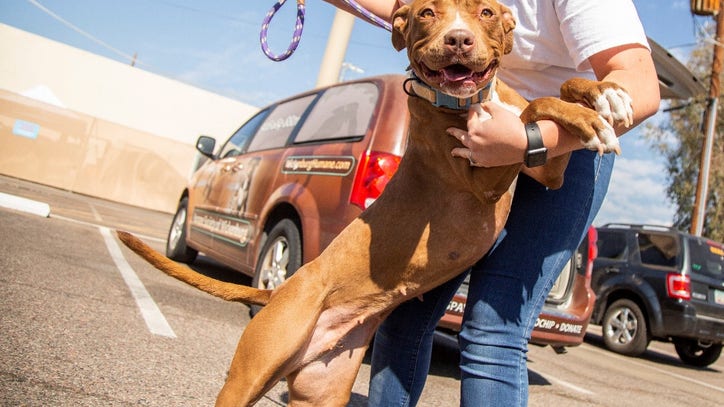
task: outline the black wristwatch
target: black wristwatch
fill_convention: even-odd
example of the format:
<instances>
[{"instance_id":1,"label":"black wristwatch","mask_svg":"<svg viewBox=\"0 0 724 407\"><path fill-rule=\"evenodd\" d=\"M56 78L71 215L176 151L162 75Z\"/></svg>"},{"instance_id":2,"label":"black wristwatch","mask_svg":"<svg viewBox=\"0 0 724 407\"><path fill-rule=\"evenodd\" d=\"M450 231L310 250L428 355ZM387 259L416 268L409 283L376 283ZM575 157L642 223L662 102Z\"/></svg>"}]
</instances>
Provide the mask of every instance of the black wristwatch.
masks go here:
<instances>
[{"instance_id":1,"label":"black wristwatch","mask_svg":"<svg viewBox=\"0 0 724 407\"><path fill-rule=\"evenodd\" d=\"M536 122L533 122L525 124L525 132L527 137L528 145L525 155L525 165L530 168L540 166L545 164L547 160L547 148L544 146L542 136L539 127Z\"/></svg>"}]
</instances>

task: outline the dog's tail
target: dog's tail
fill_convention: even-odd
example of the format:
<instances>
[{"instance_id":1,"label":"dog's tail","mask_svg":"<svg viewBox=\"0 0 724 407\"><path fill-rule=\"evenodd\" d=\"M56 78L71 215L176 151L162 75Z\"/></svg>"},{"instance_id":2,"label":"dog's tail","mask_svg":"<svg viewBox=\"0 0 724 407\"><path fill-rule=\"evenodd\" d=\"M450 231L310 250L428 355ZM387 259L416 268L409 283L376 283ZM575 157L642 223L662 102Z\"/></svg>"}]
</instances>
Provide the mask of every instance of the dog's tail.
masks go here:
<instances>
[{"instance_id":1,"label":"dog's tail","mask_svg":"<svg viewBox=\"0 0 724 407\"><path fill-rule=\"evenodd\" d=\"M228 301L233 301L262 306L268 304L272 290L263 290L241 285L219 281L199 273L186 266L177 263L159 253L131 234L123 231L117 231L118 237L125 245L158 269L175 278L210 294Z\"/></svg>"}]
</instances>

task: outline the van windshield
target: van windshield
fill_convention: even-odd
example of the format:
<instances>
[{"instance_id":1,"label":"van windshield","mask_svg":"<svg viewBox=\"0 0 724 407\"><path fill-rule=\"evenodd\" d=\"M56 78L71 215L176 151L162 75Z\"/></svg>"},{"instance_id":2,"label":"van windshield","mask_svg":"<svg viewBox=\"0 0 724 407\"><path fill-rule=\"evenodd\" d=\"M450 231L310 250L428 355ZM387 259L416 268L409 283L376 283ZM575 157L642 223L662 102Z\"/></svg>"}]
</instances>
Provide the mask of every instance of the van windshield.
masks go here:
<instances>
[{"instance_id":1,"label":"van windshield","mask_svg":"<svg viewBox=\"0 0 724 407\"><path fill-rule=\"evenodd\" d=\"M689 239L689 243L691 255L691 270L699 274L703 274L718 279L724 279L724 246L714 242L703 239Z\"/></svg>"}]
</instances>

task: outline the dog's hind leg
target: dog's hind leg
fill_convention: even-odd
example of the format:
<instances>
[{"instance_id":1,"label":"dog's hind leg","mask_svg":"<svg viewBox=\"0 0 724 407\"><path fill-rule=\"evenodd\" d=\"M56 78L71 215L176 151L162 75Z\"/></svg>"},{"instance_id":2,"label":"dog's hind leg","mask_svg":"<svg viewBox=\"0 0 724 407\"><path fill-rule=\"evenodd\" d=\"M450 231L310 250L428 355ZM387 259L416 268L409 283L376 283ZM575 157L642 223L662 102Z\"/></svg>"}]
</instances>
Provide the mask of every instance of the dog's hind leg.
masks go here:
<instances>
[{"instance_id":1,"label":"dog's hind leg","mask_svg":"<svg viewBox=\"0 0 724 407\"><path fill-rule=\"evenodd\" d=\"M338 406L342 407L347 405L356 378L370 341L384 317L372 317L354 328L338 343L337 348L325 354L322 358L302 367L299 371L295 372L287 377L290 394L289 399L289 407L295 407Z\"/></svg>"},{"instance_id":2,"label":"dog's hind leg","mask_svg":"<svg viewBox=\"0 0 724 407\"><path fill-rule=\"evenodd\" d=\"M243 406L252 405L276 384L283 377L297 370L301 365L303 354L308 346L321 311L326 294L323 282L310 269L300 269L293 277L288 280L273 293L269 303L249 322L240 339L230 367L227 379L218 396L215 406Z\"/></svg>"}]
</instances>

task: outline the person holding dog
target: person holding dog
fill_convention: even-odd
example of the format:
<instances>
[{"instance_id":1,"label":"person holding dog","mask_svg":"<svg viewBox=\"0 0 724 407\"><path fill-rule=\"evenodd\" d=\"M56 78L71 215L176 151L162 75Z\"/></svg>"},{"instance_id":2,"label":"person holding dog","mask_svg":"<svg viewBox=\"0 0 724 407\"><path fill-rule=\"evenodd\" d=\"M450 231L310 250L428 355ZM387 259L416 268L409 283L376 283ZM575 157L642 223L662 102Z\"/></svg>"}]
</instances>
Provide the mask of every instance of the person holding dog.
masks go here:
<instances>
[{"instance_id":1,"label":"person holding dog","mask_svg":"<svg viewBox=\"0 0 724 407\"><path fill-rule=\"evenodd\" d=\"M466 308L459 340L461 351L461 406L524 406L528 400L527 345L535 321L558 274L582 240L603 202L613 168L614 155L585 150L577 137L568 133L551 120L536 121L548 158L573 151L562 188L551 191L524 175L519 177L511 210L505 229L490 252L469 270L470 282ZM646 36L631 0L594 1L590 0L497 0L511 9L516 21L513 51L503 58L498 76L529 100L545 96L558 96L560 84L573 77L583 77L614 82L626 89L633 100L634 126L656 112L660 101L658 81ZM373 350L369 400L370 406L404 406L416 404L423 389L429 367L433 331L467 272L453 280L425 294L422 300L414 299L402 304L385 321L376 334ZM471 111L467 129L448 129L449 135L458 139L464 145L450 152L455 156L470 161L471 165L489 167L524 162L529 154L525 125L517 116L495 103L485 102L482 107L491 117L483 122ZM410 0L359 0L360 5L388 21L396 9ZM326 0L338 7L351 11L342 0ZM630 128L615 128L619 137Z\"/></svg>"}]
</instances>

